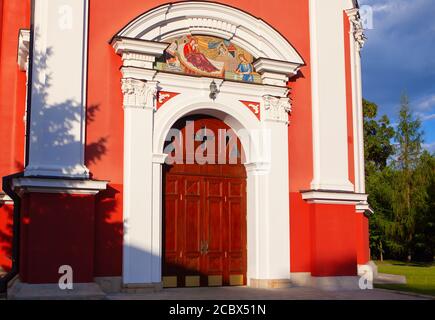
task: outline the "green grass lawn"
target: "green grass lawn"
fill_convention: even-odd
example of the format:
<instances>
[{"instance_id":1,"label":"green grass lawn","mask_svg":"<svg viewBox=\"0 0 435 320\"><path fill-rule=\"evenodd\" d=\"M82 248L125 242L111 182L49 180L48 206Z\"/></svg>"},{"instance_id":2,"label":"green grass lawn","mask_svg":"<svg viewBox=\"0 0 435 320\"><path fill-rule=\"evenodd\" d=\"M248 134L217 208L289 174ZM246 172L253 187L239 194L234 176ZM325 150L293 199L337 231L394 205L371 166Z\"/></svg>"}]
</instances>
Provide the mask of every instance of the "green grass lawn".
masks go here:
<instances>
[{"instance_id":1,"label":"green grass lawn","mask_svg":"<svg viewBox=\"0 0 435 320\"><path fill-rule=\"evenodd\" d=\"M376 261L378 268L378 272L391 274L402 275L406 276L407 284L396 284L392 285L382 284L375 284L376 288L405 291L435 296L435 264L412 263L408 263L396 261Z\"/></svg>"}]
</instances>

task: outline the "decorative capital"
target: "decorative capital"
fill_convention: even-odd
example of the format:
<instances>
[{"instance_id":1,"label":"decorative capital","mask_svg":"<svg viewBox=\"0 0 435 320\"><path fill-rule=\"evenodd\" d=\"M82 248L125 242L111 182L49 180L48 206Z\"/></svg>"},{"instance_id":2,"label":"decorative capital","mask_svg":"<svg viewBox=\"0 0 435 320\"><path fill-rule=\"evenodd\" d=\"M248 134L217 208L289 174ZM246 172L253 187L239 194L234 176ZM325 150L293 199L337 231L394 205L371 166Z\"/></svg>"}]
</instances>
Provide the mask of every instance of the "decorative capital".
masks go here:
<instances>
[{"instance_id":1,"label":"decorative capital","mask_svg":"<svg viewBox=\"0 0 435 320\"><path fill-rule=\"evenodd\" d=\"M30 39L30 30L25 29L21 29L19 33L19 37L18 56L18 65L20 70L22 71L26 71L28 70Z\"/></svg>"},{"instance_id":2,"label":"decorative capital","mask_svg":"<svg viewBox=\"0 0 435 320\"><path fill-rule=\"evenodd\" d=\"M124 95L124 108L149 108L154 110L156 107L156 100L158 89L158 81L147 81L147 82L135 79L128 78L126 79L122 79L122 91Z\"/></svg>"},{"instance_id":3,"label":"decorative capital","mask_svg":"<svg viewBox=\"0 0 435 320\"><path fill-rule=\"evenodd\" d=\"M264 101L264 106L266 113L266 120L278 122L282 122L288 124L289 124L288 114L291 112L291 107L290 98L286 97L276 97L268 95L262 97Z\"/></svg>"},{"instance_id":4,"label":"decorative capital","mask_svg":"<svg viewBox=\"0 0 435 320\"><path fill-rule=\"evenodd\" d=\"M363 27L362 22L360 18L359 10L355 8L356 9L351 9L346 11L347 14L351 23L351 33L353 36L355 41L358 45L358 49L361 50L365 44L366 36L365 36Z\"/></svg>"}]
</instances>

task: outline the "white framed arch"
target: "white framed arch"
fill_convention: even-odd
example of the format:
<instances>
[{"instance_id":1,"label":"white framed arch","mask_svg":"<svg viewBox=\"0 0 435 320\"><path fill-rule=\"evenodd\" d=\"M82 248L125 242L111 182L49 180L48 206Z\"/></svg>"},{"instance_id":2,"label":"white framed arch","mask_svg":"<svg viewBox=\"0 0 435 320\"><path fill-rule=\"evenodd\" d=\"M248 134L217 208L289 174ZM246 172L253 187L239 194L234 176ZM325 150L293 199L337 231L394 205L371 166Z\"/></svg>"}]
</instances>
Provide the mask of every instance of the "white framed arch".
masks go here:
<instances>
[{"instance_id":1,"label":"white framed arch","mask_svg":"<svg viewBox=\"0 0 435 320\"><path fill-rule=\"evenodd\" d=\"M206 103L203 99L195 99L198 101L189 101L188 95L179 95L179 99L175 98L168 102L167 105L156 113L154 124L154 153L159 153L163 152L163 146L168 133L176 121L186 116L199 114L210 115L220 119L236 132L240 134L239 137L243 146L245 146L246 160L249 163L258 161L261 156L261 143L258 139L258 135L254 135L262 130L261 124L255 116L245 107L238 101L227 101L227 105L225 102ZM228 107L231 103L235 104L235 108ZM186 107L179 108L181 105Z\"/></svg>"},{"instance_id":2,"label":"white framed arch","mask_svg":"<svg viewBox=\"0 0 435 320\"><path fill-rule=\"evenodd\" d=\"M247 155L247 202L248 284L252 286L274 286L275 281L289 281L290 273L288 152L288 135L289 113L291 109L287 85L288 79L295 75L303 62L288 42L276 31L264 22L232 7L213 3L196 1L164 5L148 12L133 21L113 38L112 43L116 53L122 56L123 64L121 68L124 115L124 235L123 258L123 286L162 286L162 169L166 156L162 151L168 133L176 121L187 115L204 114L213 115L223 121L238 133L241 129L248 134L239 137ZM248 50L256 57L255 67L262 77L262 84L240 82L164 72L154 69L155 58L162 55L168 44L163 41L174 36L187 33L198 33L227 38ZM220 90L215 99L210 98L210 85L213 80ZM160 94L169 96L162 100Z\"/></svg>"},{"instance_id":3,"label":"white framed arch","mask_svg":"<svg viewBox=\"0 0 435 320\"><path fill-rule=\"evenodd\" d=\"M231 41L250 52L256 58L264 57L270 59L289 62L301 65L305 62L290 43L277 31L264 21L238 9L222 4L198 1L183 2L166 4L151 10L136 18L120 31L116 36L127 38L161 42L171 38L191 34L200 34L220 37Z\"/></svg>"}]
</instances>

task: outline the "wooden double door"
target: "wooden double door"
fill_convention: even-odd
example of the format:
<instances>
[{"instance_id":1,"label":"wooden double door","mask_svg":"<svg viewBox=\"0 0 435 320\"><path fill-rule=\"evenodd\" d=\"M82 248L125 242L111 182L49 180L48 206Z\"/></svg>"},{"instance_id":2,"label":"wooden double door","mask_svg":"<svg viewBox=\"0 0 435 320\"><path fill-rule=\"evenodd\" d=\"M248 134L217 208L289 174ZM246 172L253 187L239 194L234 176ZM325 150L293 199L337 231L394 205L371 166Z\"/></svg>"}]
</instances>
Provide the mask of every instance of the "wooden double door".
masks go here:
<instances>
[{"instance_id":1,"label":"wooden double door","mask_svg":"<svg viewBox=\"0 0 435 320\"><path fill-rule=\"evenodd\" d=\"M193 164L189 165L177 164L164 167L164 215L163 222L164 240L163 282L165 287L224 286L229 285L246 285L247 250L246 235L246 174L243 164ZM195 120L195 125L202 125L206 123L208 128L227 127L217 119L201 118Z\"/></svg>"}]
</instances>

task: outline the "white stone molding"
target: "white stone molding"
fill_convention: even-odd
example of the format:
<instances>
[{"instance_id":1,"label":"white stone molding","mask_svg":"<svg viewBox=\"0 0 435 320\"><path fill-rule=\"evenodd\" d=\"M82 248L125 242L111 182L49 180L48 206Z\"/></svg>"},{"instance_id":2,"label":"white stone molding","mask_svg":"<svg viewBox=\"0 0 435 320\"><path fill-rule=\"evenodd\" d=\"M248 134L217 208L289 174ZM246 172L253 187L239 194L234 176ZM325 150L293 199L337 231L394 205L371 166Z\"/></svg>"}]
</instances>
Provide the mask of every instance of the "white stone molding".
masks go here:
<instances>
[{"instance_id":1,"label":"white stone molding","mask_svg":"<svg viewBox=\"0 0 435 320\"><path fill-rule=\"evenodd\" d=\"M265 113L266 120L273 121L282 122L289 125L289 114L291 110L290 98L275 97L273 96L267 95L263 96L264 108L266 112Z\"/></svg>"},{"instance_id":2,"label":"white stone molding","mask_svg":"<svg viewBox=\"0 0 435 320\"><path fill-rule=\"evenodd\" d=\"M29 91L30 115L28 145L28 164L25 170L25 176L42 176L66 178L89 178L89 171L85 165L86 92L87 80L88 6L89 0L35 0L33 5L32 52L31 71L32 79L28 79L31 87Z\"/></svg>"},{"instance_id":3,"label":"white stone molding","mask_svg":"<svg viewBox=\"0 0 435 320\"><path fill-rule=\"evenodd\" d=\"M121 30L116 36L153 41L164 41L172 38L190 34L198 34L215 36L230 40L235 44L247 50L256 58L264 57L270 59L285 61L301 65L304 63L297 51L275 30L262 20L229 6L202 1L185 2L166 4L149 11L138 17Z\"/></svg>"},{"instance_id":4,"label":"white stone molding","mask_svg":"<svg viewBox=\"0 0 435 320\"><path fill-rule=\"evenodd\" d=\"M251 146L247 155L248 189L248 279L288 279L290 267L289 256L276 251L276 247L289 246L289 207L280 205L288 200L288 159L287 144L282 142L288 140L288 129L285 121L260 121L238 100L255 101L263 101L263 96L269 95L285 102L288 89L280 87L219 81L220 92L214 102L209 97L209 84L214 79L193 77L156 72L145 69L125 67L122 72L128 76L134 75L137 81L157 81L159 90L180 93L167 101L164 108L155 111L150 108L125 108L124 213L126 229L124 239L123 285L134 284L158 284L161 280L162 246L162 164L166 156L162 153L168 132L175 122L184 116L195 114L206 114L219 118L236 131L245 130L249 135L240 137L243 146ZM260 229L260 225L269 227Z\"/></svg>"},{"instance_id":5,"label":"white stone molding","mask_svg":"<svg viewBox=\"0 0 435 320\"><path fill-rule=\"evenodd\" d=\"M367 200L361 202L356 205L356 212L361 213L362 213L368 217L375 213L368 203Z\"/></svg>"},{"instance_id":6,"label":"white stone molding","mask_svg":"<svg viewBox=\"0 0 435 320\"><path fill-rule=\"evenodd\" d=\"M312 100L313 150L313 179L311 183L311 189L322 190L354 191L354 185L349 181L348 166L347 116L346 99L346 77L344 60L345 60L343 15L344 1L329 2L322 0L309 0L310 18L310 40Z\"/></svg>"},{"instance_id":7,"label":"white stone molding","mask_svg":"<svg viewBox=\"0 0 435 320\"><path fill-rule=\"evenodd\" d=\"M163 54L165 49L170 45L167 43L133 39L117 37L112 40L112 45L116 53L122 56L123 66L126 66L144 68L153 69L154 65L155 59Z\"/></svg>"},{"instance_id":8,"label":"white stone molding","mask_svg":"<svg viewBox=\"0 0 435 320\"><path fill-rule=\"evenodd\" d=\"M353 119L354 151L355 185L355 192L365 193L365 180L364 147L363 111L362 96L361 56L360 52L365 38L362 32L362 26L359 17L358 9L346 10L350 23L350 45L352 85L352 115ZM371 209L367 211L370 212Z\"/></svg>"},{"instance_id":9,"label":"white stone molding","mask_svg":"<svg viewBox=\"0 0 435 320\"><path fill-rule=\"evenodd\" d=\"M286 86L289 79L296 75L302 64L297 63L293 63L284 61L280 61L264 58L258 58L253 64L256 71L261 75L262 81L264 84L282 86Z\"/></svg>"},{"instance_id":10,"label":"white stone molding","mask_svg":"<svg viewBox=\"0 0 435 320\"><path fill-rule=\"evenodd\" d=\"M20 71L28 71L29 60L30 40L30 30L26 29L21 29L19 33L18 58L17 60Z\"/></svg>"},{"instance_id":11,"label":"white stone molding","mask_svg":"<svg viewBox=\"0 0 435 320\"><path fill-rule=\"evenodd\" d=\"M147 82L135 79L128 78L126 79L122 79L122 84L121 89L124 96L123 100L123 104L124 108L150 108L154 110L156 107L156 101L158 89L158 82L154 81L147 81Z\"/></svg>"},{"instance_id":12,"label":"white stone molding","mask_svg":"<svg viewBox=\"0 0 435 320\"><path fill-rule=\"evenodd\" d=\"M12 187L18 190L20 195L27 192L52 193L81 194L95 194L107 188L108 181L68 179L30 178L22 177L24 178L17 178L13 179Z\"/></svg>"},{"instance_id":13,"label":"white stone molding","mask_svg":"<svg viewBox=\"0 0 435 320\"><path fill-rule=\"evenodd\" d=\"M337 192L326 190L309 190L305 191L301 191L302 199L309 203L324 204L339 204L356 205L362 202L367 201L367 194L362 194L351 192L343 192L335 191Z\"/></svg>"},{"instance_id":14,"label":"white stone molding","mask_svg":"<svg viewBox=\"0 0 435 320\"><path fill-rule=\"evenodd\" d=\"M360 20L359 10L358 8L354 8L345 11L348 16L351 23L351 35L353 36L353 40L357 43L357 48L359 52L364 46L366 39L364 32L364 30L361 19Z\"/></svg>"},{"instance_id":15,"label":"white stone molding","mask_svg":"<svg viewBox=\"0 0 435 320\"><path fill-rule=\"evenodd\" d=\"M12 198L11 198L6 194L2 192L0 192L0 204L13 204L13 202Z\"/></svg>"}]
</instances>

